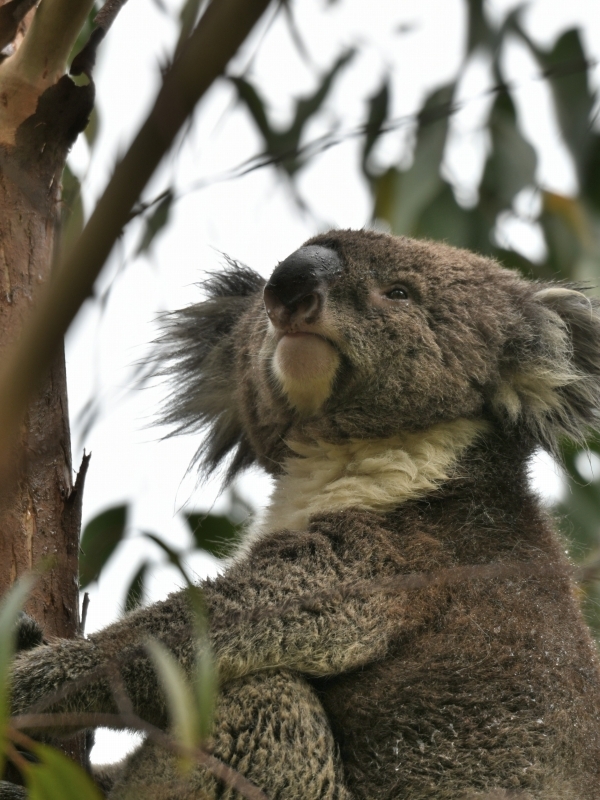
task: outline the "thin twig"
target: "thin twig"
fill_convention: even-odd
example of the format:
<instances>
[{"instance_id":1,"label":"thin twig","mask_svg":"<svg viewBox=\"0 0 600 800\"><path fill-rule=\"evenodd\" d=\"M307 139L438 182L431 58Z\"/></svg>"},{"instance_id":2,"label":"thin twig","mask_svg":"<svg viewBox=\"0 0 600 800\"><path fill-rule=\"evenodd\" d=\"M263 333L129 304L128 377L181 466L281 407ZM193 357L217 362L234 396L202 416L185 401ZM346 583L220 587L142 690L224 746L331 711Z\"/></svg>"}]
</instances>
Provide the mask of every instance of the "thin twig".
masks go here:
<instances>
[{"instance_id":1,"label":"thin twig","mask_svg":"<svg viewBox=\"0 0 600 800\"><path fill-rule=\"evenodd\" d=\"M82 603L81 619L80 628L80 634L82 637L85 633L85 629L87 620L87 616L90 600L89 593L84 591L84 595Z\"/></svg>"}]
</instances>

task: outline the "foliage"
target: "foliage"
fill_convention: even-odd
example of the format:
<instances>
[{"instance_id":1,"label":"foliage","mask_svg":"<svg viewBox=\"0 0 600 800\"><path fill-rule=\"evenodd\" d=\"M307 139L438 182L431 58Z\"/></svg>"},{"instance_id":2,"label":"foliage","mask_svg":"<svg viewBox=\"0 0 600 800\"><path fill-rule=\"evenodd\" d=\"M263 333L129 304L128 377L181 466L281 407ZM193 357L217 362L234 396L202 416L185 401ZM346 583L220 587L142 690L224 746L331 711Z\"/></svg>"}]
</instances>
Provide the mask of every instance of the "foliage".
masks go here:
<instances>
[{"instance_id":1,"label":"foliage","mask_svg":"<svg viewBox=\"0 0 600 800\"><path fill-rule=\"evenodd\" d=\"M379 88L365 103L360 169L373 195L373 221L395 233L437 239L495 257L529 277L591 283L600 276L600 133L595 129L593 116L597 101L591 89L580 30L565 31L549 49L540 48L522 27L518 9L496 27L487 20L481 0L468 0L468 34L463 63L457 75L429 94L416 115L412 160L382 167L377 162L378 141L395 129L390 100L395 82L405 80L405 76L384 75ZM576 197L560 196L536 184L537 153L524 134L514 91L503 72L502 54L510 37L517 37L534 57L551 92L561 134L573 160L580 189ZM263 90L246 74L229 77L241 106L246 110L260 134L262 144L259 165L272 164L292 183L310 158L305 143L311 121L323 112L332 88L356 55L352 49L340 53L328 71L316 77L314 91L296 101L289 126L281 129L274 125ZM450 118L457 109L461 78L472 58L484 56L488 61L495 86L486 124L489 146L475 202L468 207L461 203L443 165L450 135ZM168 698L172 721L181 745L194 749L208 734L215 689L215 675L204 635L201 597L193 594L201 649L192 681L183 673L164 647L155 641L147 644ZM600 553L600 475L587 481L581 467L582 451L566 443L563 450L568 487L557 511L570 521L563 526L572 555L579 563L594 563ZM228 557L240 534L239 498L232 494L229 514L186 513L185 519L191 533L192 549L179 552L163 542L159 534L145 533L181 572L185 583L191 584L185 564L191 550L202 550L217 558ZM80 582L83 588L98 579L127 534L127 506L123 505L105 511L90 522L82 535ZM36 753L41 761L25 773L31 797L95 797L67 761L42 745ZM502 239L503 220L518 213L518 199L526 190L539 196L539 214L532 221L542 232L546 255L538 263L531 260ZM139 207L145 219L135 255L147 254L169 222L176 193L172 186L152 202ZM0 724L6 716L6 680L11 644L11 621L22 597L9 596L0 611L0 692ZM67 169L63 177L64 238L67 245L81 229L83 217L78 178ZM140 565L125 593L125 608L132 611L143 601L151 562L148 558ZM591 624L600 632L600 585L592 569L584 586L586 607ZM181 42L187 37L202 4L199 0L186 0L181 13ZM600 465L600 438L591 436L587 446ZM96 113L86 133L91 148L94 144L98 121ZM77 49L86 41L92 26L90 22Z\"/></svg>"}]
</instances>

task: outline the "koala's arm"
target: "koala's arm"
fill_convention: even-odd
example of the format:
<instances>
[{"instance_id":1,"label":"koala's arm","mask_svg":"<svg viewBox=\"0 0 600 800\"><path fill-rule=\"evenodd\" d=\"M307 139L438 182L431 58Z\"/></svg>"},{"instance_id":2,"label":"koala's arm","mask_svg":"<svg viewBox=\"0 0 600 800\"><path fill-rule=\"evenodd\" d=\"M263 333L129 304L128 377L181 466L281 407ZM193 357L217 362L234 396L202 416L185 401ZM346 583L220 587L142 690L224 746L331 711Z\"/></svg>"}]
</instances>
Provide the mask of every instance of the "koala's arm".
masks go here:
<instances>
[{"instance_id":1,"label":"koala's arm","mask_svg":"<svg viewBox=\"0 0 600 800\"><path fill-rule=\"evenodd\" d=\"M370 576L374 564L360 557L347 563L335 554L326 536L289 534L268 541L217 579L202 584L208 610L210 636L221 682L226 682L255 671L283 667L314 676L334 675L366 664L384 656L393 633L404 627L401 608L375 589L367 597L336 592L336 588ZM74 682L106 664L118 665L135 711L150 722L165 725L166 709L152 664L142 652L129 659L126 651L140 646L150 635L164 641L189 673L196 655L192 614L185 591L172 595L165 601L130 614L117 623L85 640L59 640L17 657L13 672L13 713L22 712L46 694ZM107 680L100 677L71 694L52 709L112 713L117 712Z\"/></svg>"}]
</instances>

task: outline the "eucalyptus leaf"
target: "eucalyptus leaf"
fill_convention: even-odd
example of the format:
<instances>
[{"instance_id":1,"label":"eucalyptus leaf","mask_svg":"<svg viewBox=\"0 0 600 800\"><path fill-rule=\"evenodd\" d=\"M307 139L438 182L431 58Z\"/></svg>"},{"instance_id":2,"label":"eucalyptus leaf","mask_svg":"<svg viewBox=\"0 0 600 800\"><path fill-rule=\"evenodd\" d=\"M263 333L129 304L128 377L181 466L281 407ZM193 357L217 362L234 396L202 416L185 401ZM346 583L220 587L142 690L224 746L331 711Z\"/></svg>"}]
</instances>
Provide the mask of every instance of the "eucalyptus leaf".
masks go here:
<instances>
[{"instance_id":1,"label":"eucalyptus leaf","mask_svg":"<svg viewBox=\"0 0 600 800\"><path fill-rule=\"evenodd\" d=\"M338 74L354 57L354 50L348 50L340 55L328 72L324 74L315 91L310 95L296 101L293 121L287 129L276 128L271 124L266 108L266 103L259 92L249 81L242 77L234 77L230 79L237 91L239 100L245 105L259 130L264 142L264 152L276 162L291 178L305 163L300 153L301 139L306 126L322 107Z\"/></svg>"},{"instance_id":2,"label":"eucalyptus leaf","mask_svg":"<svg viewBox=\"0 0 600 800\"><path fill-rule=\"evenodd\" d=\"M140 606L143 602L146 589L145 581L150 562L144 561L136 572L127 588L124 607L126 612L132 611Z\"/></svg>"},{"instance_id":3,"label":"eucalyptus leaf","mask_svg":"<svg viewBox=\"0 0 600 800\"><path fill-rule=\"evenodd\" d=\"M206 551L218 558L226 558L232 554L239 542L240 538L241 526L233 523L226 516L197 513L186 513L185 518L194 538L196 547Z\"/></svg>"},{"instance_id":4,"label":"eucalyptus leaf","mask_svg":"<svg viewBox=\"0 0 600 800\"><path fill-rule=\"evenodd\" d=\"M202 739L197 707L193 691L181 666L168 649L159 641L152 639L147 642L147 648L156 669L160 683L165 693L173 733L181 744L187 748L195 748Z\"/></svg>"},{"instance_id":5,"label":"eucalyptus leaf","mask_svg":"<svg viewBox=\"0 0 600 800\"><path fill-rule=\"evenodd\" d=\"M362 167L364 174L369 178L373 177L367 162L373 148L383 131L383 127L388 115L390 94L389 79L387 76L378 91L368 99L368 115L365 129L366 131L362 159Z\"/></svg>"},{"instance_id":6,"label":"eucalyptus leaf","mask_svg":"<svg viewBox=\"0 0 600 800\"><path fill-rule=\"evenodd\" d=\"M440 170L446 144L448 128L448 118L451 113L455 84L452 83L436 91L428 97L420 113L412 166L406 171L391 169L377 180L374 187L377 216L388 221L393 233L400 235L415 235L419 219L424 210L433 202L443 188Z\"/></svg>"},{"instance_id":7,"label":"eucalyptus leaf","mask_svg":"<svg viewBox=\"0 0 600 800\"><path fill-rule=\"evenodd\" d=\"M171 207L174 199L174 195L172 189L168 189L154 210L145 221L144 228L141 239L136 251L136 256L147 252L156 237L165 227L169 221Z\"/></svg>"},{"instance_id":8,"label":"eucalyptus leaf","mask_svg":"<svg viewBox=\"0 0 600 800\"><path fill-rule=\"evenodd\" d=\"M563 33L556 42L553 48L546 50L540 48L525 34L521 30L521 36L527 43L547 77L553 96L561 132L574 160L581 182L585 182L585 176L592 146L591 116L595 103L595 98L589 84L587 62L583 48L579 31L574 28Z\"/></svg>"},{"instance_id":9,"label":"eucalyptus leaf","mask_svg":"<svg viewBox=\"0 0 600 800\"><path fill-rule=\"evenodd\" d=\"M128 506L120 505L109 509L99 514L86 525L82 535L80 549L80 587L85 588L98 577L124 536L127 522Z\"/></svg>"},{"instance_id":10,"label":"eucalyptus leaf","mask_svg":"<svg viewBox=\"0 0 600 800\"><path fill-rule=\"evenodd\" d=\"M491 142L491 151L486 162L480 189L481 203L488 206L487 213L490 219L494 219L500 211L510 209L517 194L524 188L534 183L537 160L534 148L524 137L518 127L514 103L508 91L499 91L490 114L489 127Z\"/></svg>"},{"instance_id":11,"label":"eucalyptus leaf","mask_svg":"<svg viewBox=\"0 0 600 800\"><path fill-rule=\"evenodd\" d=\"M77 176L73 173L68 164L66 164L62 173L61 208L61 238L63 248L69 249L79 237L83 229L84 223L84 211L81 193L81 185Z\"/></svg>"},{"instance_id":12,"label":"eucalyptus leaf","mask_svg":"<svg viewBox=\"0 0 600 800\"><path fill-rule=\"evenodd\" d=\"M36 745L35 753L41 763L28 764L25 770L25 780L28 791L28 800L103 800L103 796L88 774L81 767L54 748L44 745Z\"/></svg>"}]
</instances>

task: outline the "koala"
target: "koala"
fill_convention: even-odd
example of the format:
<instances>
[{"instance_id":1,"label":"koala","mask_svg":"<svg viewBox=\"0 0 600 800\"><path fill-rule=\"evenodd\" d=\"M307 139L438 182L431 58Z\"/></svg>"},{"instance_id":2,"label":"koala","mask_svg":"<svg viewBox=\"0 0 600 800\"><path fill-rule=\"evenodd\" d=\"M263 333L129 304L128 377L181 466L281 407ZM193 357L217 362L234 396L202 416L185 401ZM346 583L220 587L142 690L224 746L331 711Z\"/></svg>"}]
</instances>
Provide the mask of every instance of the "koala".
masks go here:
<instances>
[{"instance_id":1,"label":"koala","mask_svg":"<svg viewBox=\"0 0 600 800\"><path fill-rule=\"evenodd\" d=\"M207 299L168 317L161 350L163 370L173 377L175 391L165 416L177 431L206 431L196 462L206 472L225 468L227 481L255 463L274 477L274 491L268 507L222 575L202 583L220 688L209 752L253 781L272 800L469 800L473 798L596 800L600 795L600 675L597 652L578 606L571 566L555 528L527 480L530 458L537 447L555 454L563 437L582 442L587 431L600 425L600 304L573 286L528 281L490 259L442 244L366 231L340 230L316 236L277 266L268 281L234 263L207 283ZM63 690L52 710L117 712L110 685L96 668L117 663L134 711L154 725L168 728L168 709L153 668L140 645L149 635L164 641L188 673L194 662L193 618L186 593L177 593L83 640L54 641L17 656L13 670L13 712L20 713L55 689ZM200 766L185 774L156 743L147 742L127 760L107 791L110 799L192 800L240 797Z\"/></svg>"}]
</instances>

